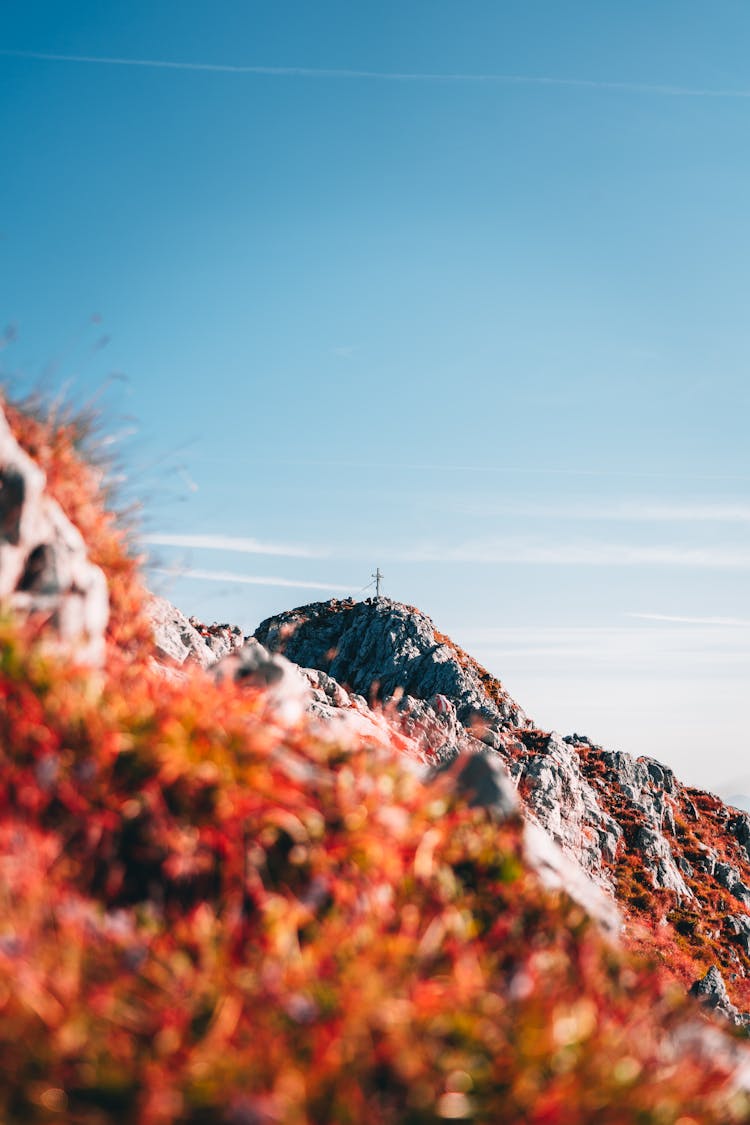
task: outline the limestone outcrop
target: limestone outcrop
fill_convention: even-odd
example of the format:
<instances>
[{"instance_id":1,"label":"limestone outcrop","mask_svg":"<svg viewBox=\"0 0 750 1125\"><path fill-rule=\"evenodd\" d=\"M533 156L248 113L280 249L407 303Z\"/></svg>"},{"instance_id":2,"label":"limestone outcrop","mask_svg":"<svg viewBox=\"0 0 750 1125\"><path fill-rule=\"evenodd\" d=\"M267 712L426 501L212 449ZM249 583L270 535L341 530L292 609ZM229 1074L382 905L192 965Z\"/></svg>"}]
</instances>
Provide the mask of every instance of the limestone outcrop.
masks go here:
<instances>
[{"instance_id":1,"label":"limestone outcrop","mask_svg":"<svg viewBox=\"0 0 750 1125\"><path fill-rule=\"evenodd\" d=\"M172 666L197 665L205 670L242 646L246 641L239 627L226 624L203 625L194 617L189 618L165 598L152 595L148 607L154 638L154 649L157 660Z\"/></svg>"},{"instance_id":2,"label":"limestone outcrop","mask_svg":"<svg viewBox=\"0 0 750 1125\"><path fill-rule=\"evenodd\" d=\"M430 618L416 610L386 598L374 598L360 603L352 600L315 603L264 621L253 635L270 650L279 651L301 666L318 668L370 701L384 701L408 695L424 701L443 695L454 705L457 717L464 726L499 730L530 725L523 711L502 687L445 636L436 631Z\"/></svg>"},{"instance_id":3,"label":"limestone outcrop","mask_svg":"<svg viewBox=\"0 0 750 1125\"><path fill-rule=\"evenodd\" d=\"M714 965L707 971L705 975L694 983L690 990L691 995L695 996L708 1010L717 1014L737 1026L744 1027L750 1027L750 1016L741 1013L731 1001L723 978L718 968Z\"/></svg>"},{"instance_id":4,"label":"limestone outcrop","mask_svg":"<svg viewBox=\"0 0 750 1125\"><path fill-rule=\"evenodd\" d=\"M96 664L103 660L105 636L109 615L108 585L102 570L91 562L82 535L47 491L45 473L19 445L0 407L0 601L16 613L43 618L50 635L73 653L78 661Z\"/></svg>"}]
</instances>

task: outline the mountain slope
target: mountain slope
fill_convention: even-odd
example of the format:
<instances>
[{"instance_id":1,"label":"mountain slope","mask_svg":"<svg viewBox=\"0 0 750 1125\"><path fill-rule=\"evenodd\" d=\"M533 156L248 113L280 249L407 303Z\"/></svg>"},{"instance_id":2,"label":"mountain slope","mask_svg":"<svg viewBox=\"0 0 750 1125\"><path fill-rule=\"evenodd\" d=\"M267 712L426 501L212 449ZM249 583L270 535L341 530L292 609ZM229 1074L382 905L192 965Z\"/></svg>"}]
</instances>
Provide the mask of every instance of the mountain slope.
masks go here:
<instances>
[{"instance_id":1,"label":"mountain slope","mask_svg":"<svg viewBox=\"0 0 750 1125\"><path fill-rule=\"evenodd\" d=\"M648 947L657 942L664 962L687 985L716 965L725 977L731 999L745 1013L750 1005L750 815L725 805L714 795L681 785L669 768L653 760L605 750L577 734L565 737L537 729L499 682L434 627L430 619L413 608L380 597L359 603L335 600L304 606L263 621L254 636L261 644L303 666L319 669L381 706L395 700L400 720L421 731L424 745L444 760L479 739L485 751L498 754L513 780L526 809L582 868L615 896L626 917L631 941Z\"/></svg>"},{"instance_id":2,"label":"mountain slope","mask_svg":"<svg viewBox=\"0 0 750 1125\"><path fill-rule=\"evenodd\" d=\"M469 753L434 777L414 768L388 716L360 736L288 701L303 677L286 664L269 662L256 642L235 652L236 633L220 628L203 630L165 613L181 634L172 665L157 663L147 624L149 597L79 450L76 428L17 416L10 427L44 473L43 488L85 540L89 560L107 580L109 617L93 663L87 637L62 636L45 600L4 598L0 611L0 1085L0 1118L11 1125L209 1125L353 1125L436 1125L447 1120L532 1125L746 1125L750 1120L750 1049L719 1024L711 1025L659 968L614 943L561 888L550 892L527 861L525 822L504 799L499 752ZM0 546L23 520L13 451L0 465ZM227 653L213 674L182 651L199 645ZM347 711L342 689L319 673L305 682ZM438 700L417 705L443 723L446 713ZM23 549L55 548L45 531ZM458 722L468 751L478 740Z\"/></svg>"}]
</instances>

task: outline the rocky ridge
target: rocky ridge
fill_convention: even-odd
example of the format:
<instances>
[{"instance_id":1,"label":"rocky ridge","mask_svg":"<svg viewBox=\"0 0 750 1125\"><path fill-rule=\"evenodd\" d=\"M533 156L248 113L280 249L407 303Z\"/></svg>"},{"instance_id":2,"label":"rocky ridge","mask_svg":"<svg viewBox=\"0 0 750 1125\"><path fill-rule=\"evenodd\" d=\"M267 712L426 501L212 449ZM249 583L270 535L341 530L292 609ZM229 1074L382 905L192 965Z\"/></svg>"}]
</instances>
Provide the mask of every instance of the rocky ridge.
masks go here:
<instances>
[{"instance_id":1,"label":"rocky ridge","mask_svg":"<svg viewBox=\"0 0 750 1125\"><path fill-rule=\"evenodd\" d=\"M710 966L727 978L739 1010L750 1010L750 816L708 793L682 786L669 768L652 759L608 751L578 733L565 736L538 729L500 683L434 627L428 616L384 597L360 602L333 600L302 607L265 620L254 633L255 641L306 669L316 694L311 705L326 709L349 707L350 695L383 711L417 744L421 756L445 762L467 749L497 756L515 786L528 819L539 826L587 876L613 896L632 929L644 924L655 930L684 974L703 975Z\"/></svg>"},{"instance_id":2,"label":"rocky ridge","mask_svg":"<svg viewBox=\"0 0 750 1125\"><path fill-rule=\"evenodd\" d=\"M680 785L672 770L656 761L602 748L580 734L565 735L539 729L500 683L435 627L425 614L384 597L361 602L333 600L304 606L265 620L250 638L228 625L206 626L158 600L153 607L158 654L174 663L211 668L211 674L262 684L285 722L310 711L335 738L379 737L385 730L406 755L423 766L443 767L465 752L497 762L513 787L526 817L529 858L548 884L565 886L606 928L637 931L645 925L658 936L666 960L679 967L686 983L703 979L710 968L735 998L713 1004L717 1011L742 1024L750 1000L750 816L709 794Z\"/></svg>"}]
</instances>

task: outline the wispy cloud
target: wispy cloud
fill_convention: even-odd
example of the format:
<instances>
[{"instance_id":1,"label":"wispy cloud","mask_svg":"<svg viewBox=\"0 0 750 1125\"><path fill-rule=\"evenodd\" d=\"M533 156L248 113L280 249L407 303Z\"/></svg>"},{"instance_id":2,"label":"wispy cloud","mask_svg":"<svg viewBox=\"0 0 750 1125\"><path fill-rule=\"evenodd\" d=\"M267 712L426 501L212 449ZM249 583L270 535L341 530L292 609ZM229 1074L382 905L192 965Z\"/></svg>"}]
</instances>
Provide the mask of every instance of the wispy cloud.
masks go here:
<instances>
[{"instance_id":1,"label":"wispy cloud","mask_svg":"<svg viewBox=\"0 0 750 1125\"><path fill-rule=\"evenodd\" d=\"M558 76L497 73L451 73L412 71L385 71L351 68L322 68L299 66L239 65L219 63L60 53L7 49L1 49L0 55L31 60L196 72L288 78L366 80L383 82L477 84L583 89L665 97L721 99L750 99L750 90L608 80Z\"/></svg>"},{"instance_id":2,"label":"wispy cloud","mask_svg":"<svg viewBox=\"0 0 750 1125\"><path fill-rule=\"evenodd\" d=\"M520 518L592 521L676 523L750 523L750 504L730 502L681 503L644 501L634 499L615 501L611 503L583 502L571 504L515 503L476 500L460 501L462 513L482 518L509 516Z\"/></svg>"},{"instance_id":3,"label":"wispy cloud","mask_svg":"<svg viewBox=\"0 0 750 1125\"><path fill-rule=\"evenodd\" d=\"M488 476L582 478L624 480L707 481L716 482L723 481L750 482L750 473L700 473L610 469L600 466L581 468L558 465L544 467L527 464L498 465L465 464L446 462L410 462L317 458L264 458L256 461L244 450L235 455L198 452L190 457L193 462L233 465L257 464L333 470L360 470L365 472L424 473L431 476L457 474Z\"/></svg>"},{"instance_id":4,"label":"wispy cloud","mask_svg":"<svg viewBox=\"0 0 750 1125\"><path fill-rule=\"evenodd\" d=\"M656 613L626 613L626 617L633 619L656 622L684 624L698 626L709 626L750 628L750 619L731 617L710 616L705 617L660 614Z\"/></svg>"},{"instance_id":5,"label":"wispy cloud","mask_svg":"<svg viewBox=\"0 0 750 1125\"><path fill-rule=\"evenodd\" d=\"M598 466L583 468L556 465L545 467L526 464L508 465L486 465L443 462L410 462L310 459L284 459L273 463L288 465L307 466L338 470L349 469L437 474L458 474L496 476L516 476L578 478L642 480L749 481L750 474L664 472L610 469ZM235 464L235 458L218 459ZM213 462L216 458L205 456Z\"/></svg>"},{"instance_id":6,"label":"wispy cloud","mask_svg":"<svg viewBox=\"0 0 750 1125\"><path fill-rule=\"evenodd\" d=\"M506 673L524 668L540 672L542 660L549 661L558 674L577 675L583 667L593 673L621 665L643 670L657 668L671 672L679 666L698 663L706 667L733 666L747 667L750 662L750 646L745 632L712 624L696 624L687 633L680 619L649 618L650 627L628 626L520 626L476 629L460 634L460 642L484 663Z\"/></svg>"},{"instance_id":7,"label":"wispy cloud","mask_svg":"<svg viewBox=\"0 0 750 1125\"><path fill-rule=\"evenodd\" d=\"M246 537L240 537L217 534L190 534L154 533L141 536L141 542L148 545L204 550L225 551L247 554L300 558L319 558L326 557L326 552L303 545L269 543Z\"/></svg>"},{"instance_id":8,"label":"wispy cloud","mask_svg":"<svg viewBox=\"0 0 750 1125\"><path fill-rule=\"evenodd\" d=\"M272 576L259 576L242 574L221 570L208 570L192 568L182 568L148 567L151 573L161 574L174 578L185 578L222 583L228 583L306 589L313 589L327 591L338 591L349 589L338 583L323 583Z\"/></svg>"},{"instance_id":9,"label":"wispy cloud","mask_svg":"<svg viewBox=\"0 0 750 1125\"><path fill-rule=\"evenodd\" d=\"M554 543L549 545L512 541L480 541L454 546L423 545L390 556L404 562L438 562L500 564L525 564L555 566L625 567L644 566L733 570L750 568L750 550L719 547L646 546L616 543Z\"/></svg>"}]
</instances>

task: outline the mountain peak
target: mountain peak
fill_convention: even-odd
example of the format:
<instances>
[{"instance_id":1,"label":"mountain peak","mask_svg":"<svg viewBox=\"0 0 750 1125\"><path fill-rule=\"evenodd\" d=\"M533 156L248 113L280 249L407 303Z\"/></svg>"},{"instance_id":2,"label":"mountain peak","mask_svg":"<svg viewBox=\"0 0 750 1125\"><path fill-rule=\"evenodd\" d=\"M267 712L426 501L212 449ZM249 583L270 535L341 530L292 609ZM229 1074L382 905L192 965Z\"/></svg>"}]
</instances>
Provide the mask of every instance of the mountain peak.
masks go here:
<instances>
[{"instance_id":1,"label":"mountain peak","mask_svg":"<svg viewBox=\"0 0 750 1125\"><path fill-rule=\"evenodd\" d=\"M614 896L637 945L644 923L676 973L687 983L706 971L709 954L725 974L733 1003L744 1013L750 1006L750 816L740 808L728 808L712 794L682 786L671 770L654 760L608 750L581 736L538 730L499 681L435 627L430 617L413 607L382 597L359 602L333 600L305 605L265 620L254 636L268 651L282 654L304 668L315 669L375 704L393 704L388 713L422 744L426 757L445 762L466 749L498 756L514 784L528 820L537 823L594 882Z\"/></svg>"},{"instance_id":2,"label":"mountain peak","mask_svg":"<svg viewBox=\"0 0 750 1125\"><path fill-rule=\"evenodd\" d=\"M431 618L416 608L382 596L357 602L351 599L311 603L264 620L255 632L255 639L272 651L280 652L296 664L319 669L367 699L381 701L408 696L424 702L445 696L455 707L458 720L465 725L478 721L499 730L531 725L523 711L495 678L445 635L437 631Z\"/></svg>"}]
</instances>

